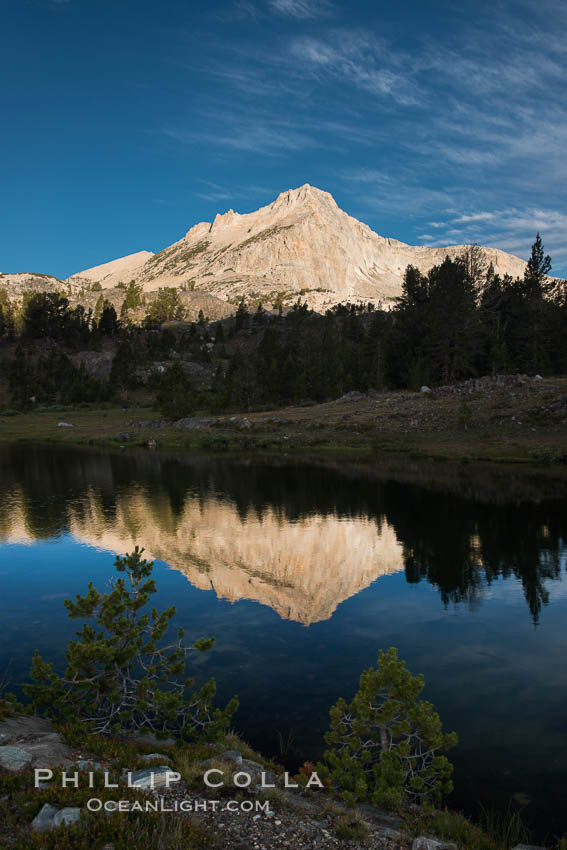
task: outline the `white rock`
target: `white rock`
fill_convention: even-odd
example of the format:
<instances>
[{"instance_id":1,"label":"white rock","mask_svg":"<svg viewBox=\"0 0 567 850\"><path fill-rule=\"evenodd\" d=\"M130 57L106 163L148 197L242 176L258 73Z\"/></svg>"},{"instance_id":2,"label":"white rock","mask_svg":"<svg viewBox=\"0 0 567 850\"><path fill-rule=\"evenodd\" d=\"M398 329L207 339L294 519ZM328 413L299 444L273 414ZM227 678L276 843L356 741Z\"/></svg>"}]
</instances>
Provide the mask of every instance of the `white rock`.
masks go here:
<instances>
[{"instance_id":1,"label":"white rock","mask_svg":"<svg viewBox=\"0 0 567 850\"><path fill-rule=\"evenodd\" d=\"M62 428L70 428L74 427L74 425L70 423L63 421L58 423L57 427Z\"/></svg>"},{"instance_id":2,"label":"white rock","mask_svg":"<svg viewBox=\"0 0 567 850\"><path fill-rule=\"evenodd\" d=\"M431 390L428 386L424 385L420 387L420 393L430 393L431 391Z\"/></svg>"}]
</instances>

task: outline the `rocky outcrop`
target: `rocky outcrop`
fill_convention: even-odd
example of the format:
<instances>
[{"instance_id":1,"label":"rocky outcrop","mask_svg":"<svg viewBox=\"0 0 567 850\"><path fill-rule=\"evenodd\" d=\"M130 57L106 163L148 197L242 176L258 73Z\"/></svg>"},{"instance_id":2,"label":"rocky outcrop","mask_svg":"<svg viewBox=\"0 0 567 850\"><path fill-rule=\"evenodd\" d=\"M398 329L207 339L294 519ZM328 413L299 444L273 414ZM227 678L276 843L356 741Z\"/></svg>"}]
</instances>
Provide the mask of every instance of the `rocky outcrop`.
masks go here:
<instances>
[{"instance_id":1,"label":"rocky outcrop","mask_svg":"<svg viewBox=\"0 0 567 850\"><path fill-rule=\"evenodd\" d=\"M43 768L53 766L69 766L72 762L72 752L69 746L63 742L59 734L55 732L49 720L32 716L9 718L0 723L0 767L11 772L18 772L30 767L36 768Z\"/></svg>"},{"instance_id":2,"label":"rocky outcrop","mask_svg":"<svg viewBox=\"0 0 567 850\"><path fill-rule=\"evenodd\" d=\"M4 720L0 723L0 766L12 773L16 773L29 767L49 767L53 765L66 766L72 764L72 755L71 748L65 744L58 733L53 731L53 727L49 721L41 717L17 717Z\"/></svg>"},{"instance_id":3,"label":"rocky outcrop","mask_svg":"<svg viewBox=\"0 0 567 850\"><path fill-rule=\"evenodd\" d=\"M8 293L11 299L17 301L21 300L24 294L36 292L48 292L69 291L69 287L67 283L51 275L35 273L0 273L0 289L5 289Z\"/></svg>"}]
</instances>

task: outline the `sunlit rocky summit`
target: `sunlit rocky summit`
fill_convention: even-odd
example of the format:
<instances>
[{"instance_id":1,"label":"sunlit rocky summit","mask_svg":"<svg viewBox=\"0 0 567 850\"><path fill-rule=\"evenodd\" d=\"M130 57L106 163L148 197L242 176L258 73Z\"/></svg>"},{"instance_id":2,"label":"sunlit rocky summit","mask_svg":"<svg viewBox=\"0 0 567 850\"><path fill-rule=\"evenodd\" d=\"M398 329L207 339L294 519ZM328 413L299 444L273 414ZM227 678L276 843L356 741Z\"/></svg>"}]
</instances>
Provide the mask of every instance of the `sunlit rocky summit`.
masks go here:
<instances>
[{"instance_id":1,"label":"sunlit rocky summit","mask_svg":"<svg viewBox=\"0 0 567 850\"><path fill-rule=\"evenodd\" d=\"M232 210L216 216L214 221L195 224L181 239L155 254L144 250L74 274L63 283L75 294L97 283L106 291L134 280L148 293L166 285L197 294L208 294L220 303L234 304L241 298L260 300L268 307L277 300L290 305L300 296L314 309L321 310L341 302L390 302L400 294L404 272L409 263L426 272L448 255L453 258L461 254L466 246L435 248L410 246L395 239L382 237L338 207L331 194L306 184L298 188L283 192L270 204L251 213L240 214ZM485 258L499 274L523 275L525 263L515 256L493 248L483 248ZM32 285L53 290L62 283L51 276L18 274L0 276L0 282L16 291Z\"/></svg>"}]
</instances>

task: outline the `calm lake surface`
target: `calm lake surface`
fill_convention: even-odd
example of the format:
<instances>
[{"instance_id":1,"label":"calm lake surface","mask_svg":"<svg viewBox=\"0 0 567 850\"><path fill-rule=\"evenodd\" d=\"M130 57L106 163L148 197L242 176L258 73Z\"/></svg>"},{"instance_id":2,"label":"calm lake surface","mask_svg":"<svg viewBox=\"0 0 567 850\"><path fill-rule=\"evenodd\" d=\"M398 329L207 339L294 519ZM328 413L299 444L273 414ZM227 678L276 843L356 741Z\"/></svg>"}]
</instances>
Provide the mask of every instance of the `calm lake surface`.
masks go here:
<instances>
[{"instance_id":1,"label":"calm lake surface","mask_svg":"<svg viewBox=\"0 0 567 850\"><path fill-rule=\"evenodd\" d=\"M379 649L395 645L413 673L423 672L427 684L423 696L435 703L447 730L456 730L461 743L449 756L455 765L453 805L475 814L479 805L504 807L514 799L541 833L567 830L567 586L566 575L567 479L519 472L411 464L392 466L392 460L364 466L345 462L246 461L161 456L153 452L110 454L95 451L16 446L0 448L0 676L8 667L12 686L25 680L34 648L62 669L66 644L79 626L68 619L62 600L85 590L90 579L102 590L114 572L113 557L140 544L156 562L157 607L177 605L177 621L192 637L216 635L216 649L196 659L197 677L216 676L220 701L237 692L242 703L234 724L257 749L278 756L283 739L289 766L321 754L330 705L340 696L353 697L361 670L375 664Z\"/></svg>"}]
</instances>

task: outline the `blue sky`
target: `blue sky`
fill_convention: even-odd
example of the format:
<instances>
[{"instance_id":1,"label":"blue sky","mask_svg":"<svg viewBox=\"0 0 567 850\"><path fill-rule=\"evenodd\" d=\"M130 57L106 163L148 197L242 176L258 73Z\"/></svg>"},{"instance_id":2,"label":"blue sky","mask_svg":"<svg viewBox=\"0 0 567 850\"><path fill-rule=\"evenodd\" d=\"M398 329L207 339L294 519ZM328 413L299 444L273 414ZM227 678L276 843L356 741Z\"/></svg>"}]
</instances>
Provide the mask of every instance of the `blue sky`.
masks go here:
<instances>
[{"instance_id":1,"label":"blue sky","mask_svg":"<svg viewBox=\"0 0 567 850\"><path fill-rule=\"evenodd\" d=\"M3 62L0 90L0 201L3 209L0 243L0 271L41 271L61 276L141 249L156 251L181 237L192 225L231 208L245 213L271 201L281 191L307 182L331 192L341 207L382 234L415 244L444 245L475 241L527 256L538 229L554 262L554 273L567 276L567 4L562 0L400 0L396 3L328 0L236 0L201 2L159 0L0 0L0 40Z\"/></svg>"}]
</instances>

